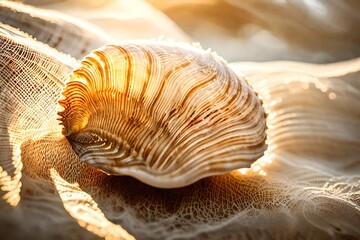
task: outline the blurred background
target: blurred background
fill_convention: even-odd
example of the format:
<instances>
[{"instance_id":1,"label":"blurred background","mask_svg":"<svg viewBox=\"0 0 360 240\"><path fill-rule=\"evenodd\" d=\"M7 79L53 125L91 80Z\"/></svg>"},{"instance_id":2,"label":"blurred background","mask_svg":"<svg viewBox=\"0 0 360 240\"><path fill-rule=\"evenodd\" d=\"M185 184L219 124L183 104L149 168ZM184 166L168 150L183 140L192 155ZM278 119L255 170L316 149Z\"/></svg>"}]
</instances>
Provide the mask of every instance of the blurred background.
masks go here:
<instances>
[{"instance_id":1,"label":"blurred background","mask_svg":"<svg viewBox=\"0 0 360 240\"><path fill-rule=\"evenodd\" d=\"M196 40L201 42L203 46L213 48L230 61L248 60L252 61L285 60L295 60L313 62L329 62L351 58L359 56L360 52L360 1L356 0L351 1L333 0L212 0L193 1L175 0L170 1L154 0L148 1L162 11L174 21L187 33Z\"/></svg>"},{"instance_id":2,"label":"blurred background","mask_svg":"<svg viewBox=\"0 0 360 240\"><path fill-rule=\"evenodd\" d=\"M161 36L179 41L198 42L205 48L210 48L230 62L239 61L259 61L288 60L318 63L326 63L350 59L360 56L360 0L213 0L130 0L103 0L99 1L83 0L64 1L54 0L29 0L24 2L45 8L53 9L85 19L98 25L119 40L146 38L156 38Z\"/></svg>"}]
</instances>

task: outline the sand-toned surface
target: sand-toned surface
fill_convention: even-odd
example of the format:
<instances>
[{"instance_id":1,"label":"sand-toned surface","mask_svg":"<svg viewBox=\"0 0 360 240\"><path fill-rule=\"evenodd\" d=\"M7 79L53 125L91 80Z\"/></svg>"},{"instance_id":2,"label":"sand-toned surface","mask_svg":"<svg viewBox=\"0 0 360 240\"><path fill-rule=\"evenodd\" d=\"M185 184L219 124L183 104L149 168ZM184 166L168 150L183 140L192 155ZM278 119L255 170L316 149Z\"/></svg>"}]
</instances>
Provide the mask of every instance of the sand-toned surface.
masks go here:
<instances>
[{"instance_id":1,"label":"sand-toned surface","mask_svg":"<svg viewBox=\"0 0 360 240\"><path fill-rule=\"evenodd\" d=\"M130 177L109 176L89 165L81 162L62 133L57 121L57 103L68 75L78 64L77 60L33 39L28 35L6 25L0 25L0 32L0 207L0 239L122 239L237 239L360 239L360 99L360 61L357 57L348 61L320 65L294 62L236 62L229 65L237 74L245 76L263 101L267 113L268 137L268 151L249 169L236 170L228 174L206 178L186 187L178 189L160 189L149 186ZM128 36L139 34L137 29L126 28Z\"/></svg>"}]
</instances>

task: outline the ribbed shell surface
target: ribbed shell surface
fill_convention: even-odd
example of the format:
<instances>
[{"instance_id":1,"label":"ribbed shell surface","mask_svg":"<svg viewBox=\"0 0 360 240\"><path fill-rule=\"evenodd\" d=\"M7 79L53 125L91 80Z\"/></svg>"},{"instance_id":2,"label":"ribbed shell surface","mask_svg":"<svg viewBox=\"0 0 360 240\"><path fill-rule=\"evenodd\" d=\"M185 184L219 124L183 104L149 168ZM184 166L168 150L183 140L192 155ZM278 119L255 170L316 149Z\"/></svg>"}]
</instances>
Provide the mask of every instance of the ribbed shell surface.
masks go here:
<instances>
[{"instance_id":1,"label":"ribbed shell surface","mask_svg":"<svg viewBox=\"0 0 360 240\"><path fill-rule=\"evenodd\" d=\"M220 58L210 52L187 45L148 41L144 42L121 43L117 45L109 45L95 51L86 57L81 63L81 67L73 72L63 93L64 97L59 103L64 108L60 113L60 119L64 127L64 131L81 160L89 163L110 174L121 175L130 175L146 183L157 187L168 188L185 186L207 176L220 174L242 167L248 167L263 154L266 147L265 117L260 100L248 84L235 75Z\"/></svg>"}]
</instances>

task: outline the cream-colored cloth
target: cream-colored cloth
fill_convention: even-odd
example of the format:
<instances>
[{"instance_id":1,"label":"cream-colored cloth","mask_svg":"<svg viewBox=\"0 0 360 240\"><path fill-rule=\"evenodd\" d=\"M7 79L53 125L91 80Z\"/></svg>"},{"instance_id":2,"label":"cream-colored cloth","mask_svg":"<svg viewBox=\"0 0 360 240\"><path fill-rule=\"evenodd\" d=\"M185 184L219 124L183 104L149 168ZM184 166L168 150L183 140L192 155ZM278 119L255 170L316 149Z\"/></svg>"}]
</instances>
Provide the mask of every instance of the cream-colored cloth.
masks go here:
<instances>
[{"instance_id":1,"label":"cream-colored cloth","mask_svg":"<svg viewBox=\"0 0 360 240\"><path fill-rule=\"evenodd\" d=\"M119 238L160 239L194 238L231 239L245 238L258 239L281 238L289 239L304 238L319 239L360 237L360 84L360 59L326 65L317 65L289 62L261 63L230 63L231 68L239 74L244 74L263 101L265 110L268 114L268 149L263 157L253 164L251 169L237 170L225 175L210 177L184 188L167 190L150 187L132 178L109 176L80 161L63 135L57 121L58 101L67 76L78 63L75 59L33 39L20 31L2 24L0 28L0 183L0 235L2 239L18 239L25 238L48 239L52 238L75 239Z\"/></svg>"}]
</instances>

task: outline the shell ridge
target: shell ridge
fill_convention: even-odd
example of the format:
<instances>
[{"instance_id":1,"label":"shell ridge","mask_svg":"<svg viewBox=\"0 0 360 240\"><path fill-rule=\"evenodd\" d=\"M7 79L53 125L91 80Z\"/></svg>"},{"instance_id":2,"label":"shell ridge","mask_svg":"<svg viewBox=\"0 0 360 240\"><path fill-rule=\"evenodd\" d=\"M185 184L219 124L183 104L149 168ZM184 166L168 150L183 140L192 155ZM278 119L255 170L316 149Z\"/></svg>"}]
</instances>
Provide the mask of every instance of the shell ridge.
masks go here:
<instances>
[{"instance_id":1,"label":"shell ridge","mask_svg":"<svg viewBox=\"0 0 360 240\"><path fill-rule=\"evenodd\" d=\"M64 107L64 111L59 113L70 142L75 150L82 153L80 159L110 174L128 174L151 185L159 187L178 187L186 185L206 176L228 172L237 167L249 167L251 163L261 156L265 148L266 128L265 117L261 102L249 85L229 68L224 61L205 51L180 44L156 42L130 42L117 45L109 45L95 51L82 61L82 67L74 71L64 91L65 100L61 100L59 104Z\"/></svg>"}]
</instances>

